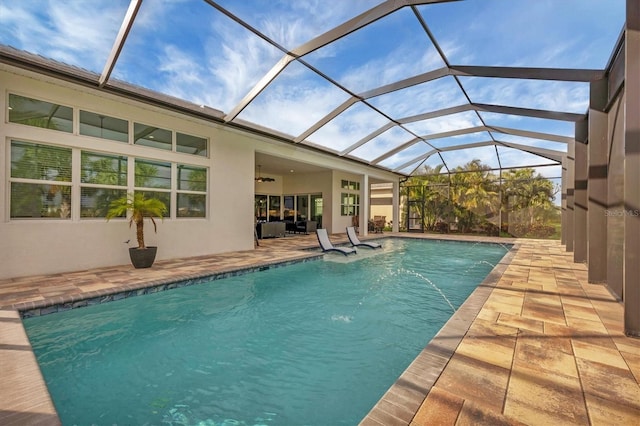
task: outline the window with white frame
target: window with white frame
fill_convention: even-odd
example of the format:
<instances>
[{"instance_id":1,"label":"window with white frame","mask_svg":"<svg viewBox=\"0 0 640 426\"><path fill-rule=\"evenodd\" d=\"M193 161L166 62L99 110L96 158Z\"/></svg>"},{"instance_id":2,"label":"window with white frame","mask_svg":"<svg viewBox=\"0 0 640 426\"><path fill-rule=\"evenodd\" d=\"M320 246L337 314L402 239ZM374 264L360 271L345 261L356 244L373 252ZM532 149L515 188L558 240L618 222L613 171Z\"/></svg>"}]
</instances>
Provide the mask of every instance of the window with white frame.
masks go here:
<instances>
[{"instance_id":1,"label":"window with white frame","mask_svg":"<svg viewBox=\"0 0 640 426\"><path fill-rule=\"evenodd\" d=\"M71 133L73 129L73 108L61 105L13 94L9 94L9 104L8 108L9 116L9 122Z\"/></svg>"},{"instance_id":2,"label":"window with white frame","mask_svg":"<svg viewBox=\"0 0 640 426\"><path fill-rule=\"evenodd\" d=\"M171 211L171 190L172 186L171 171L171 163L167 162L161 162L135 158L135 191L143 193L147 198L156 198L164 202L169 212Z\"/></svg>"},{"instance_id":3,"label":"window with white frame","mask_svg":"<svg viewBox=\"0 0 640 426\"><path fill-rule=\"evenodd\" d=\"M111 201L124 196L129 192L138 191L161 200L165 203L172 217L180 218L197 217L206 217L208 168L200 166L139 158L132 160L125 155L114 153L100 153L45 143L10 140L10 155L11 171L8 176L10 219L44 218L48 219L97 218L105 217ZM186 154L207 157L209 152L209 139L141 123L133 123L134 133L131 137L129 131L130 121L83 110L79 110L78 136L88 136L141 145ZM13 123L72 133L74 129L74 108L15 94L8 93L8 122ZM130 168L134 176L133 186L127 181ZM172 199L177 206L172 211ZM77 166L81 169L72 173Z\"/></svg>"},{"instance_id":4,"label":"window with white frame","mask_svg":"<svg viewBox=\"0 0 640 426\"><path fill-rule=\"evenodd\" d=\"M11 166L10 177L10 219L34 218L67 219L71 218L72 199L71 195L72 183L72 149L13 140L10 147Z\"/></svg>"},{"instance_id":5,"label":"window with white frame","mask_svg":"<svg viewBox=\"0 0 640 426\"><path fill-rule=\"evenodd\" d=\"M360 182L354 181L345 180L341 180L341 188L347 192L341 192L341 216L354 216L359 215L360 199L359 191L360 189Z\"/></svg>"},{"instance_id":6,"label":"window with white frame","mask_svg":"<svg viewBox=\"0 0 640 426\"><path fill-rule=\"evenodd\" d=\"M74 148L15 140L10 140L9 209L11 219L71 219L72 215L84 219L105 217L111 202L133 191L139 191L150 197L155 197L164 202L171 215L176 218L204 218L207 213L207 181L208 169L200 166L142 159L132 159L123 155L87 151ZM135 168L133 186L129 186L128 177L131 166ZM73 163L74 155L78 155L79 162ZM72 167L80 167L79 171L74 173ZM172 211L172 198L177 205Z\"/></svg>"},{"instance_id":7,"label":"window with white frame","mask_svg":"<svg viewBox=\"0 0 640 426\"><path fill-rule=\"evenodd\" d=\"M341 180L341 188L344 189L354 191L359 191L360 189L360 182L357 181Z\"/></svg>"},{"instance_id":8,"label":"window with white frame","mask_svg":"<svg viewBox=\"0 0 640 426\"><path fill-rule=\"evenodd\" d=\"M200 137L186 134L178 132L176 132L176 151L178 152L191 154L206 157L208 156L208 139Z\"/></svg>"},{"instance_id":9,"label":"window with white frame","mask_svg":"<svg viewBox=\"0 0 640 426\"><path fill-rule=\"evenodd\" d=\"M129 121L99 113L79 109L79 118L78 129L79 135L88 136L145 146L165 150L205 157L209 155L209 139L155 126L136 122L133 123L133 135L130 142L129 131ZM20 95L9 93L8 98L8 122L61 131L69 133L73 133L74 118L73 114L74 108Z\"/></svg>"},{"instance_id":10,"label":"window with white frame","mask_svg":"<svg viewBox=\"0 0 640 426\"><path fill-rule=\"evenodd\" d=\"M127 195L127 189L128 158L123 156L97 153L82 151L81 158L80 213L80 217L84 218L105 217L111 202Z\"/></svg>"},{"instance_id":11,"label":"window with white frame","mask_svg":"<svg viewBox=\"0 0 640 426\"><path fill-rule=\"evenodd\" d=\"M172 150L172 131L154 126L138 123L134 123L134 136L133 143L139 145L140 145L167 150Z\"/></svg>"},{"instance_id":12,"label":"window with white frame","mask_svg":"<svg viewBox=\"0 0 640 426\"><path fill-rule=\"evenodd\" d=\"M128 121L122 119L116 118L101 114L80 110L79 117L79 134L83 135L112 140L121 142L128 143L129 139L129 134Z\"/></svg>"},{"instance_id":13,"label":"window with white frame","mask_svg":"<svg viewBox=\"0 0 640 426\"><path fill-rule=\"evenodd\" d=\"M206 217L207 172L206 168L190 166L189 165L177 164L177 217Z\"/></svg>"},{"instance_id":14,"label":"window with white frame","mask_svg":"<svg viewBox=\"0 0 640 426\"><path fill-rule=\"evenodd\" d=\"M341 216L352 216L359 215L359 209L360 205L359 201L360 197L359 194L351 193L341 193Z\"/></svg>"}]
</instances>

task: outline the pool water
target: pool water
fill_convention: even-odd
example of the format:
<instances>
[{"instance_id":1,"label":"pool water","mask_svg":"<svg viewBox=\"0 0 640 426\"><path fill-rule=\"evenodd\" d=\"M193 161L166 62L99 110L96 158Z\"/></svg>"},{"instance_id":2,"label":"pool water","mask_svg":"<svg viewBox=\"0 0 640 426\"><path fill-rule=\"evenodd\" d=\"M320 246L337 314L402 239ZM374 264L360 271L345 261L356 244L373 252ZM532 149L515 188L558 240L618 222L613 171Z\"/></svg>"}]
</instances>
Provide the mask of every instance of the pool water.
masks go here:
<instances>
[{"instance_id":1,"label":"pool water","mask_svg":"<svg viewBox=\"0 0 640 426\"><path fill-rule=\"evenodd\" d=\"M302 263L60 313L23 320L56 408L64 425L158 425L353 425L358 423L508 250L504 245L397 239L386 239L383 250L358 249L361 256L351 256L347 264L341 254L329 254L322 260Z\"/></svg>"}]
</instances>

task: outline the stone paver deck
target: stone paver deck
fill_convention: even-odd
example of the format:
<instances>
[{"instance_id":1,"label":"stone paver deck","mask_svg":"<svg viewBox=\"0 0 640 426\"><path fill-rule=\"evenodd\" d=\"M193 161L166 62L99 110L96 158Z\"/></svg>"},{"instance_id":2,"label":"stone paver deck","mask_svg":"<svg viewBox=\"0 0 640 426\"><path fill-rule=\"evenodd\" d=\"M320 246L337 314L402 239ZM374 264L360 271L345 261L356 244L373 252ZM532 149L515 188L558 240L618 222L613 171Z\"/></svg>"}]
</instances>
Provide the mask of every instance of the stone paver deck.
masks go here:
<instances>
[{"instance_id":1,"label":"stone paver deck","mask_svg":"<svg viewBox=\"0 0 640 426\"><path fill-rule=\"evenodd\" d=\"M612 425L640 425L640 340L623 336L623 308L603 285L587 284L586 265L572 263L572 257L558 241L516 240L516 247L462 306L364 419L361 425L520 425ZM55 275L0 280L0 425L53 425L60 424L17 311L50 309L116 293L164 285L175 280L259 267L317 256L318 252L300 250L318 245L314 236L298 236L263 241L257 250L158 262L150 270L136 270L128 265ZM345 241L344 235L332 235L333 243ZM421 234L397 234L404 237L430 238Z\"/></svg>"}]
</instances>

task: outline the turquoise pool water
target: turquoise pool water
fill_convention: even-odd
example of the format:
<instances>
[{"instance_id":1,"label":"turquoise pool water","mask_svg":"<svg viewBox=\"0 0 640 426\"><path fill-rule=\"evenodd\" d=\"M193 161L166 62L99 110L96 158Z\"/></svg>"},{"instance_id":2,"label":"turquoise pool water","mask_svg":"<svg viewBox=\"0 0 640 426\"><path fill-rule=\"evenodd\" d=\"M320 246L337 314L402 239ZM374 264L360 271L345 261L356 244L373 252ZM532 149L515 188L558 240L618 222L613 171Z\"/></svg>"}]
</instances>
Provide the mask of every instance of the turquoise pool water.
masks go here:
<instances>
[{"instance_id":1,"label":"turquoise pool water","mask_svg":"<svg viewBox=\"0 0 640 426\"><path fill-rule=\"evenodd\" d=\"M157 425L356 425L482 280L509 248L502 245L392 239L383 241L384 249L374 252L359 248L359 256L328 255L322 260L276 268L149 295L23 320L63 425Z\"/></svg>"}]
</instances>

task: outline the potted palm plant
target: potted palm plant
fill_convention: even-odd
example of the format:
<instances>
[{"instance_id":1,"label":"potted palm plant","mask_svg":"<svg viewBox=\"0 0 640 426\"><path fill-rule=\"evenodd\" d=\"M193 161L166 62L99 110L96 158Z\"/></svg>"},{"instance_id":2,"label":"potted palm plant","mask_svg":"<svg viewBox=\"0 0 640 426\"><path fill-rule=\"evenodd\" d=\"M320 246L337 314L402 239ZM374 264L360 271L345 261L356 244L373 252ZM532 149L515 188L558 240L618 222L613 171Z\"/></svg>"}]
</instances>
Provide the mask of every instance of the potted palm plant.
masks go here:
<instances>
[{"instance_id":1,"label":"potted palm plant","mask_svg":"<svg viewBox=\"0 0 640 426\"><path fill-rule=\"evenodd\" d=\"M129 252L132 264L136 268L147 268L153 265L157 251L157 246L146 246L144 240L144 219L149 218L154 226L154 231L157 232L157 226L154 218L158 218L162 219L167 213L167 208L163 201L156 198L147 198L143 193L129 194L111 202L106 217L107 221L115 217L121 217L126 215L130 210L130 215L129 226L136 225L136 235L138 246L129 248Z\"/></svg>"}]
</instances>

